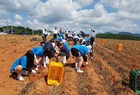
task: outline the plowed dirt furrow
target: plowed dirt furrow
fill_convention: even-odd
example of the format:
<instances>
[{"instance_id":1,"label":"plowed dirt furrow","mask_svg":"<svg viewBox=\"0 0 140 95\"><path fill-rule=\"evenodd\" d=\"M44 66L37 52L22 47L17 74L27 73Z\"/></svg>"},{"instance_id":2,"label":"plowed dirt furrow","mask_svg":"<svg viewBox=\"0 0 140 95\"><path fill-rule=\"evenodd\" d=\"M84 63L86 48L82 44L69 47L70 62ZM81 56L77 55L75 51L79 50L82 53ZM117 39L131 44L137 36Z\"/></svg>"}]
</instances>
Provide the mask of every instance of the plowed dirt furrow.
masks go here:
<instances>
[{"instance_id":1,"label":"plowed dirt furrow","mask_svg":"<svg viewBox=\"0 0 140 95\"><path fill-rule=\"evenodd\" d=\"M110 66L117 72L121 75L119 76L124 80L122 81L125 86L129 87L130 75L130 70L132 69L136 69L136 67L131 67L134 66L130 64L130 66L128 62L127 64L121 60L125 59L123 58L125 57L118 57L120 58L116 57L118 58L114 57L117 55L110 56L112 55L107 51L104 50L100 51L98 47L96 50L96 54L97 53L102 56L99 56L104 59L108 64Z\"/></svg>"},{"instance_id":2,"label":"plowed dirt furrow","mask_svg":"<svg viewBox=\"0 0 140 95\"><path fill-rule=\"evenodd\" d=\"M140 48L138 48L140 44L140 41L128 40L122 40L108 39L103 39L106 40L106 43L104 44L101 43L101 39L98 39L96 40L98 44L103 45L105 46L103 47L105 47L112 50L113 51L118 51L116 49L116 45L121 44L123 45L122 52L123 52L128 55L133 57L134 58L138 60L139 58L140 60L140 54L139 56L140 52Z\"/></svg>"},{"instance_id":3,"label":"plowed dirt furrow","mask_svg":"<svg viewBox=\"0 0 140 95\"><path fill-rule=\"evenodd\" d=\"M133 51L131 50L126 50L125 48L121 51L119 51L113 48L113 49L108 46L103 46L106 48L110 50L111 50L117 54L122 56L126 58L127 59L129 59L135 63L140 63L140 59L138 58L140 58L139 53L140 55L140 51L138 49L136 52L135 48L136 49L135 47ZM128 46L127 46L127 47L131 48ZM102 46L102 45L101 44L101 46ZM131 45L131 47L132 47L132 46ZM134 58L134 56L135 56L135 57Z\"/></svg>"},{"instance_id":4,"label":"plowed dirt furrow","mask_svg":"<svg viewBox=\"0 0 140 95\"><path fill-rule=\"evenodd\" d=\"M116 45L121 43L117 43L120 41L118 40L115 41L117 42L113 42L113 40L109 40L106 42L109 42L104 45L99 43L99 45L103 46L108 49L111 50L117 54L120 54L126 58L131 59L131 61L137 62L140 63L140 52L139 48L137 48L140 43L138 42L140 41L136 41L132 42L134 41L129 41L125 40L124 42L124 40L120 40L123 46L121 51L119 51L116 49Z\"/></svg>"},{"instance_id":5,"label":"plowed dirt furrow","mask_svg":"<svg viewBox=\"0 0 140 95\"><path fill-rule=\"evenodd\" d=\"M73 94L78 95L78 91L77 88L78 90L76 83L77 85L78 79L78 78L77 74L74 69L74 68L69 67L70 65L69 66L65 66L64 73L63 77L62 84L58 86L52 86L48 85L48 89L46 89L46 95L75 95Z\"/></svg>"},{"instance_id":6,"label":"plowed dirt furrow","mask_svg":"<svg viewBox=\"0 0 140 95\"><path fill-rule=\"evenodd\" d=\"M41 78L40 80L35 81L36 86L34 87L32 87L32 89L29 94L29 95L36 94L43 94L45 93L47 95L95 95L93 94L98 95L108 95L104 88L101 84L101 80L99 79L97 74L95 72L93 68L92 63L88 62L90 63L85 67L82 67L82 68L84 71L84 73L82 74L77 73L74 68L74 64L67 64L65 67L64 65L65 69L63 79L63 81L61 85L59 86L51 86L44 82L44 79ZM36 76L36 78L38 77L39 80L39 77L40 76ZM45 89L46 87L46 93L45 91L44 87Z\"/></svg>"},{"instance_id":7,"label":"plowed dirt furrow","mask_svg":"<svg viewBox=\"0 0 140 95\"><path fill-rule=\"evenodd\" d=\"M97 49L99 48L101 52L102 51L106 51L107 53L108 54L114 57L114 58L119 60L120 61L126 66L133 69L133 68L136 69L140 67L140 66L139 62L135 61L134 63L134 60L126 57L127 55L128 54L123 55L125 54L122 55L121 53L115 52L104 47L98 44L97 43L95 49ZM95 51L96 51L97 50L95 50Z\"/></svg>"},{"instance_id":8,"label":"plowed dirt furrow","mask_svg":"<svg viewBox=\"0 0 140 95\"><path fill-rule=\"evenodd\" d=\"M28 50L32 49L32 48L40 45L40 41L30 41L30 39L35 38L43 39L40 37L42 36L32 36L10 35L0 35L0 44L1 42L0 49L0 74L1 78L0 85L0 95L11 95L9 94L18 95L16 94L23 95L136 95L133 90L130 89L129 84L129 78L130 70L133 69L139 69L140 65L139 46L139 41L123 40L118 40L108 39L106 44L105 45L98 43L101 39L96 38L97 44L95 44L94 50L94 54L93 59L88 59L89 65L84 65L81 69L85 72L83 73L77 73L74 67L73 61L75 60L71 57L67 63L64 67L64 72L62 82L62 84L58 86L53 86L48 84L47 81L47 71L43 69L43 71L39 72L36 74L30 74L28 78L28 76L24 76L25 81L22 82L15 79L18 77L16 75L12 76L9 71L13 62L18 58L25 54ZM115 45L121 43L122 43L124 47L122 51L118 51L115 49ZM69 42L70 46L73 46L73 42L71 41Z\"/></svg>"},{"instance_id":9,"label":"plowed dirt furrow","mask_svg":"<svg viewBox=\"0 0 140 95\"><path fill-rule=\"evenodd\" d=\"M108 94L105 90L101 83L101 81L98 77L98 76L95 72L93 67L92 66L93 62L92 64L89 60L89 64L82 68L84 71L84 73L83 74L79 74L78 72L78 80L77 84L79 92L79 95L108 95Z\"/></svg>"},{"instance_id":10,"label":"plowed dirt furrow","mask_svg":"<svg viewBox=\"0 0 140 95\"><path fill-rule=\"evenodd\" d=\"M102 64L105 63L107 63L102 59L100 58L98 54L94 54L94 60L93 60L95 64L93 64L95 71L99 76L101 80L102 79L101 83L102 85L109 94L110 92L110 95L135 95L135 94L130 88L123 85L123 82L121 78L120 78L118 73L113 73L116 71L114 71L111 73L115 76L113 76L108 73L110 71L109 68L107 73L104 69L101 68L103 68ZM119 76L120 80L118 78ZM111 66L106 66L109 67Z\"/></svg>"},{"instance_id":11,"label":"plowed dirt furrow","mask_svg":"<svg viewBox=\"0 0 140 95\"><path fill-rule=\"evenodd\" d=\"M113 70L112 67L109 66L104 60L99 57L99 55L95 54L94 53L94 58L93 62L94 62L93 66L95 70L95 71L98 75L100 78L102 86L103 86L108 93L111 93L111 95L117 95L114 93L121 93L122 87L122 83L121 85L122 80L118 73Z\"/></svg>"},{"instance_id":12,"label":"plowed dirt furrow","mask_svg":"<svg viewBox=\"0 0 140 95\"><path fill-rule=\"evenodd\" d=\"M139 69L139 66L140 64L136 62L131 61L131 59L128 59L125 55L127 54L124 54L122 55L116 52L115 53L117 54L114 54L111 50L109 50L106 48L103 49L105 50L100 50L99 46L98 48L94 48L96 49L96 53L100 54L101 56L99 57L102 57L108 64L109 65L117 72L119 73L123 80L123 84L127 86L127 87L129 86L130 70L135 69ZM102 48L101 45L100 47ZM111 51L112 53L110 53ZM111 54L113 53L113 55Z\"/></svg>"},{"instance_id":13,"label":"plowed dirt furrow","mask_svg":"<svg viewBox=\"0 0 140 95\"><path fill-rule=\"evenodd\" d=\"M116 54L120 55L125 58L129 60L128 61L132 62L132 63L136 64L140 63L140 59L138 59L134 56L136 55L132 55L129 53L127 53L115 51Z\"/></svg>"},{"instance_id":14,"label":"plowed dirt furrow","mask_svg":"<svg viewBox=\"0 0 140 95\"><path fill-rule=\"evenodd\" d=\"M77 77L78 77L74 69L70 67L67 67L66 65L63 77L62 84L58 86L54 85L51 85L47 84L47 75L37 75L33 78L32 76L31 80L35 80L34 81L35 86L31 88L33 89L30 90L30 92L28 92L28 95L80 95L78 94L77 81L78 83Z\"/></svg>"},{"instance_id":15,"label":"plowed dirt furrow","mask_svg":"<svg viewBox=\"0 0 140 95\"><path fill-rule=\"evenodd\" d=\"M47 69L43 69L42 72L41 72L38 74L36 74L30 75L28 80L31 81L35 82L34 83L34 85L30 87L30 91L26 92L29 94L27 95L45 95L46 91L47 87L48 89L47 84L47 76L48 70Z\"/></svg>"},{"instance_id":16,"label":"plowed dirt furrow","mask_svg":"<svg viewBox=\"0 0 140 95\"><path fill-rule=\"evenodd\" d=\"M123 62L118 61L121 59L115 59L112 55L111 57L111 53L110 55L107 51L101 51L98 49L96 49L96 53L102 56L99 56L103 59L105 60L103 61L106 61L108 65L112 67L116 72L118 72L123 79L123 80L127 80L127 83L129 79L129 75L128 75L130 71L130 68L129 68L123 64L121 63ZM123 71L124 73L125 74L122 73Z\"/></svg>"}]
</instances>

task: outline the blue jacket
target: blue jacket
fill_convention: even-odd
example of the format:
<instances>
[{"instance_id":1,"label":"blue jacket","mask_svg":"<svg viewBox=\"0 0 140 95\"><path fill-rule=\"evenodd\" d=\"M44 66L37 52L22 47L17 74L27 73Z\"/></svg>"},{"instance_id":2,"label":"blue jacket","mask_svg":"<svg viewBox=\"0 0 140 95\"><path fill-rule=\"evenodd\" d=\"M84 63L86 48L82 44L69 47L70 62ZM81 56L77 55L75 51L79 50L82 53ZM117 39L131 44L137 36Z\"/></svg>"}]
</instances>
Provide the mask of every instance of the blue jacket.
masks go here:
<instances>
[{"instance_id":1,"label":"blue jacket","mask_svg":"<svg viewBox=\"0 0 140 95\"><path fill-rule=\"evenodd\" d=\"M71 49L69 45L65 42L64 45L70 52L70 48Z\"/></svg>"},{"instance_id":2,"label":"blue jacket","mask_svg":"<svg viewBox=\"0 0 140 95\"><path fill-rule=\"evenodd\" d=\"M58 41L62 41L62 38L60 37L58 37L54 40Z\"/></svg>"},{"instance_id":3,"label":"blue jacket","mask_svg":"<svg viewBox=\"0 0 140 95\"><path fill-rule=\"evenodd\" d=\"M25 55L23 56L22 57L17 59L12 65L10 69L10 72L13 73L14 73L15 66L16 67L19 65L23 66L21 67L25 69L26 69L27 63L27 57Z\"/></svg>"},{"instance_id":4,"label":"blue jacket","mask_svg":"<svg viewBox=\"0 0 140 95\"><path fill-rule=\"evenodd\" d=\"M36 56L38 56L43 57L43 53L44 51L42 47L40 46L36 47L35 47L31 49Z\"/></svg>"},{"instance_id":5,"label":"blue jacket","mask_svg":"<svg viewBox=\"0 0 140 95\"><path fill-rule=\"evenodd\" d=\"M80 51L81 55L88 55L88 48L86 46L80 45L75 45L71 48L74 48Z\"/></svg>"},{"instance_id":6,"label":"blue jacket","mask_svg":"<svg viewBox=\"0 0 140 95\"><path fill-rule=\"evenodd\" d=\"M62 33L57 34L60 36L58 37L64 38L65 35Z\"/></svg>"},{"instance_id":7,"label":"blue jacket","mask_svg":"<svg viewBox=\"0 0 140 95\"><path fill-rule=\"evenodd\" d=\"M90 38L86 38L85 40L88 41L90 41Z\"/></svg>"}]
</instances>

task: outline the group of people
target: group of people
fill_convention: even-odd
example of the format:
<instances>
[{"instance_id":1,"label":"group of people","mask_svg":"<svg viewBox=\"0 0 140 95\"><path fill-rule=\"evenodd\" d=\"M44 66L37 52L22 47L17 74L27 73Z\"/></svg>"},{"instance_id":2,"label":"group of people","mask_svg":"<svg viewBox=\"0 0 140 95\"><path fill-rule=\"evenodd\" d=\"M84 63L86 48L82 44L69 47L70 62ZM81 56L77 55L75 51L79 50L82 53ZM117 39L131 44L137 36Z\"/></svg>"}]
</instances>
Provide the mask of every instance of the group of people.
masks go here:
<instances>
[{"instance_id":1,"label":"group of people","mask_svg":"<svg viewBox=\"0 0 140 95\"><path fill-rule=\"evenodd\" d=\"M32 73L36 73L37 69L38 71L38 66L40 66L40 65L46 68L48 67L46 66L50 63L50 59L54 57L56 57L58 62L60 62L64 65L65 65L70 56L70 52L75 60L75 66L76 72L81 73L85 72L82 70L81 69L82 63L85 62L85 64L88 64L88 56L89 54L92 59L93 49L93 43L95 39L95 31L93 30L91 30L91 33L89 37L85 36L83 31L82 33L84 34L79 36L76 33L72 34L71 35L70 32L67 33L61 30L58 33L57 26L53 31L53 37L51 40L47 41L47 38L46 38L48 34L46 29L45 28L42 32L42 38L44 42L45 43L41 46L34 47L26 53L21 57L17 59L16 60L12 65L10 69L10 71L12 74L15 73L17 74L17 79L20 80L24 80L23 75L25 75L31 72ZM71 38L74 42L74 44L71 48L67 42L69 38ZM70 34L70 37L69 36Z\"/></svg>"},{"instance_id":2,"label":"group of people","mask_svg":"<svg viewBox=\"0 0 140 95\"><path fill-rule=\"evenodd\" d=\"M36 73L36 70L38 70L38 66L42 65L46 68L47 68L47 64L49 64L49 59L51 59L53 57L57 56L57 52L53 46L52 42L47 42L42 46L40 46L34 47L27 51L28 52L24 54L24 55L17 59L16 60L12 65L10 69L10 71L13 75L14 73L17 74L17 79L19 80L23 80L25 79L21 76L26 75L29 73Z\"/></svg>"}]
</instances>

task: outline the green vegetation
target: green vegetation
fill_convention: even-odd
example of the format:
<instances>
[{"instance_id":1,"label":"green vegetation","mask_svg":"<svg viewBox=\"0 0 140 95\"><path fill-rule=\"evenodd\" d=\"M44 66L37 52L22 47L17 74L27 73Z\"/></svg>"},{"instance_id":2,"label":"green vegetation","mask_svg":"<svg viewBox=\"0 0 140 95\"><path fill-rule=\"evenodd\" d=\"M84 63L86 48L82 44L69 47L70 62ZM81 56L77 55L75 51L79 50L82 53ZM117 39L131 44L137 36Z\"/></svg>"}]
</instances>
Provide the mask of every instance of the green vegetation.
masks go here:
<instances>
[{"instance_id":1,"label":"green vegetation","mask_svg":"<svg viewBox=\"0 0 140 95\"><path fill-rule=\"evenodd\" d=\"M0 32L5 31L6 31L8 28L11 34L11 29L13 29L13 34L26 35L34 35L32 34L37 35L41 35L42 34L42 30L40 29L36 30L30 29L32 28L26 27L26 28L22 26L12 26L14 27L10 26L2 26L4 27L0 27ZM96 34L97 38L101 38L114 39L129 40L140 40L140 37L130 36L132 35L126 35L112 34L97 34L97 36ZM50 32L51 34L51 31L47 31Z\"/></svg>"},{"instance_id":2,"label":"green vegetation","mask_svg":"<svg viewBox=\"0 0 140 95\"><path fill-rule=\"evenodd\" d=\"M129 35L125 35L113 34L97 34L97 36L96 34L97 38L104 38L111 39L115 39L128 40L140 40L140 37L137 37Z\"/></svg>"},{"instance_id":3,"label":"green vegetation","mask_svg":"<svg viewBox=\"0 0 140 95\"><path fill-rule=\"evenodd\" d=\"M41 34L42 30L40 29L36 30L30 29L32 28L26 27L26 28L22 26L2 26L4 27L0 27L1 32L4 31L8 32L9 33L13 32L13 34L26 35L34 35L32 34L37 35L41 35L42 33ZM13 31L10 30L13 29ZM8 30L7 31L7 29L8 29Z\"/></svg>"}]
</instances>

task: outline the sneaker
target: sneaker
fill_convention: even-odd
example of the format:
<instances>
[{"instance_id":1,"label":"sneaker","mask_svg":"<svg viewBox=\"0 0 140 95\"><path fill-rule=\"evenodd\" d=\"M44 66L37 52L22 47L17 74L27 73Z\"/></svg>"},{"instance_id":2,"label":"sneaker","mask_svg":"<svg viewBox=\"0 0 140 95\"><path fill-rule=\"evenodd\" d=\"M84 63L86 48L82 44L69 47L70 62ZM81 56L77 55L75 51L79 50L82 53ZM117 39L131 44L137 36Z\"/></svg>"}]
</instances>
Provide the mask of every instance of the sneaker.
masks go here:
<instances>
[{"instance_id":1,"label":"sneaker","mask_svg":"<svg viewBox=\"0 0 140 95\"><path fill-rule=\"evenodd\" d=\"M44 64L44 68L47 68L46 64Z\"/></svg>"},{"instance_id":2,"label":"sneaker","mask_svg":"<svg viewBox=\"0 0 140 95\"><path fill-rule=\"evenodd\" d=\"M37 71L38 71L38 66L34 69Z\"/></svg>"},{"instance_id":3,"label":"sneaker","mask_svg":"<svg viewBox=\"0 0 140 95\"><path fill-rule=\"evenodd\" d=\"M20 75L18 75L17 78L18 80L23 81L24 81L24 78Z\"/></svg>"},{"instance_id":4,"label":"sneaker","mask_svg":"<svg viewBox=\"0 0 140 95\"><path fill-rule=\"evenodd\" d=\"M38 73L36 71L32 69L31 72L34 74Z\"/></svg>"},{"instance_id":5,"label":"sneaker","mask_svg":"<svg viewBox=\"0 0 140 95\"><path fill-rule=\"evenodd\" d=\"M79 69L76 71L79 73L83 73L83 71Z\"/></svg>"},{"instance_id":6,"label":"sneaker","mask_svg":"<svg viewBox=\"0 0 140 95\"><path fill-rule=\"evenodd\" d=\"M76 65L75 69L78 70L79 69Z\"/></svg>"}]
</instances>

